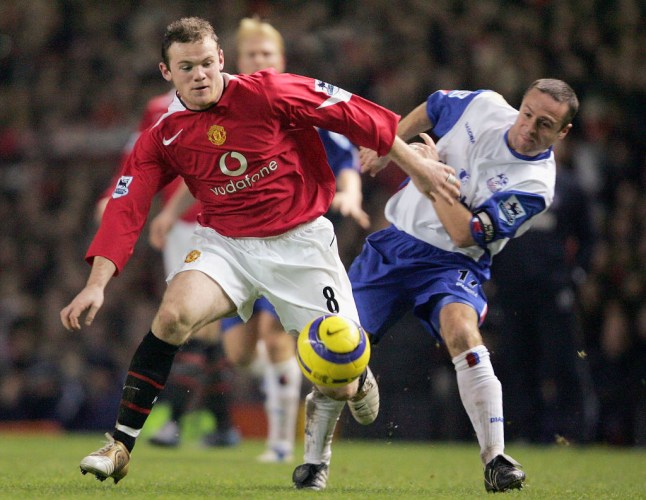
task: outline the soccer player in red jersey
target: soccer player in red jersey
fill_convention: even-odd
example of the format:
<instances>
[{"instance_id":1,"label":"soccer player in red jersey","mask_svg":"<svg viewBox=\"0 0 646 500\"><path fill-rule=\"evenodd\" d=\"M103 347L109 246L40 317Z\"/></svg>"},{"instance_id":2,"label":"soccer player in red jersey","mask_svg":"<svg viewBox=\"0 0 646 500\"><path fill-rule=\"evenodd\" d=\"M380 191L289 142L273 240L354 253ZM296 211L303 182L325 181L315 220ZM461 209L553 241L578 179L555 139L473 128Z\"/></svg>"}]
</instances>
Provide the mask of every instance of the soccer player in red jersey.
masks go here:
<instances>
[{"instance_id":1,"label":"soccer player in red jersey","mask_svg":"<svg viewBox=\"0 0 646 500\"><path fill-rule=\"evenodd\" d=\"M235 312L246 321L256 298L264 294L273 304L286 330L297 332L313 318L334 312L359 321L347 274L339 257L331 223L323 217L335 193L335 182L315 126L343 134L356 144L375 150L381 156L388 155L427 197L454 203L459 193L459 183L447 182L455 169L420 154L396 135L399 116L384 108L320 80L268 70L246 75L223 74L224 55L212 26L201 18L183 18L169 25L163 39L161 73L178 91L166 114L138 139L106 208L100 227L85 257L92 266L86 286L61 312L61 321L68 330L80 330L82 314L90 325L103 303L105 286L126 264L144 224L154 195L180 175L202 207L193 249L185 258L184 265L168 278L169 284L150 329L134 353L124 386L117 423L107 445L81 460L81 471L118 482L127 474L130 454L147 417L167 379L177 350L201 327ZM376 384L359 388L360 379L339 388L319 387L308 424L314 425L305 452L307 465L296 468L293 479L296 487L318 489L326 486L332 433L339 414L347 402L354 417L364 424L376 419L378 408L369 403L379 394Z\"/></svg>"},{"instance_id":2,"label":"soccer player in red jersey","mask_svg":"<svg viewBox=\"0 0 646 500\"><path fill-rule=\"evenodd\" d=\"M170 420L151 437L150 443L162 446L172 447L180 445L181 418L196 403L211 413L215 419L217 426L214 431L203 436L202 443L207 446L236 446L240 440L240 434L233 424L231 416L232 395L230 382L233 376L233 366L226 358L220 339L220 321L209 324L192 335L190 342L185 344L174 360L173 370L167 382L164 397L170 408ZM161 239L151 223L149 239L151 245L162 252L164 270L167 275L182 262L187 252L191 250L190 243L200 209L200 202L193 202L189 207L179 214ZM95 210L95 219L100 223L107 204L111 197L120 195L115 190L132 149L140 134L157 123L174 99L175 89L149 99L137 129L131 136L124 148L119 168L113 180L97 202ZM160 192L164 206L183 185L182 177L178 177Z\"/></svg>"}]
</instances>

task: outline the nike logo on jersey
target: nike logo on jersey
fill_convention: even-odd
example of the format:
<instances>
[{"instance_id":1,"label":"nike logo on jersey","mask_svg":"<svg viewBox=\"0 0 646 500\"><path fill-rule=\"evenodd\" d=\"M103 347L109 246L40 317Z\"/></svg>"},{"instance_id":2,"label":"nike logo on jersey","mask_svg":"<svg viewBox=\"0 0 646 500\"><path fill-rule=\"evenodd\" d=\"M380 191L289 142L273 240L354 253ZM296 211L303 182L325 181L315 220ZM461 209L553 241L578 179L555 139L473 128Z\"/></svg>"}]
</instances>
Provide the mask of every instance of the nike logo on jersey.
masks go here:
<instances>
[{"instance_id":1,"label":"nike logo on jersey","mask_svg":"<svg viewBox=\"0 0 646 500\"><path fill-rule=\"evenodd\" d=\"M170 145L182 132L183 130L182 128L180 131L175 134L175 135L168 139L164 138L162 140L163 145L166 146Z\"/></svg>"},{"instance_id":2,"label":"nike logo on jersey","mask_svg":"<svg viewBox=\"0 0 646 500\"><path fill-rule=\"evenodd\" d=\"M333 85L316 79L315 84L315 91L320 92L324 92L330 97L320 105L316 108L319 109L336 104L340 102L348 102L352 95L351 93Z\"/></svg>"}]
</instances>

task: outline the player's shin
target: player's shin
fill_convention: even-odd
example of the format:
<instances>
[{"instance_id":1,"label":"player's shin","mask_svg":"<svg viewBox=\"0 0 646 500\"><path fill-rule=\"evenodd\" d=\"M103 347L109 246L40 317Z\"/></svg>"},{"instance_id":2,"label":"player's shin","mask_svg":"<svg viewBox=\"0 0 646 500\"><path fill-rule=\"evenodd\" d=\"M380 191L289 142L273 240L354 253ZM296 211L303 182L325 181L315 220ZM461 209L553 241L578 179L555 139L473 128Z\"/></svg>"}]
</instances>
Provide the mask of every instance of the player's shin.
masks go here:
<instances>
[{"instance_id":1,"label":"player's shin","mask_svg":"<svg viewBox=\"0 0 646 500\"><path fill-rule=\"evenodd\" d=\"M266 401L265 405L268 419L268 449L275 454L277 461L290 460L293 452L295 437L295 431L300 399L300 392L302 380L302 374L295 357L293 357L286 361L273 364L268 364L265 373Z\"/></svg>"},{"instance_id":2,"label":"player's shin","mask_svg":"<svg viewBox=\"0 0 646 500\"><path fill-rule=\"evenodd\" d=\"M315 387L306 398L305 403L306 418L305 427L305 450L304 457L305 463L314 464L318 464L322 463L329 464L331 457L331 445L335 427L346 401L340 401L332 399L324 395Z\"/></svg>"},{"instance_id":3,"label":"player's shin","mask_svg":"<svg viewBox=\"0 0 646 500\"><path fill-rule=\"evenodd\" d=\"M483 345L479 345L460 354L452 359L457 375L457 381L461 399L476 433L480 447L482 462L486 464L498 455L504 453L504 423L501 385L493 370L487 348Z\"/></svg>"},{"instance_id":4,"label":"player's shin","mask_svg":"<svg viewBox=\"0 0 646 500\"><path fill-rule=\"evenodd\" d=\"M134 446L135 442L159 394L167 381L178 346L166 343L149 332L143 339L133 357L131 362L123 389L117 422L113 436L115 440L124 444L130 452Z\"/></svg>"}]
</instances>

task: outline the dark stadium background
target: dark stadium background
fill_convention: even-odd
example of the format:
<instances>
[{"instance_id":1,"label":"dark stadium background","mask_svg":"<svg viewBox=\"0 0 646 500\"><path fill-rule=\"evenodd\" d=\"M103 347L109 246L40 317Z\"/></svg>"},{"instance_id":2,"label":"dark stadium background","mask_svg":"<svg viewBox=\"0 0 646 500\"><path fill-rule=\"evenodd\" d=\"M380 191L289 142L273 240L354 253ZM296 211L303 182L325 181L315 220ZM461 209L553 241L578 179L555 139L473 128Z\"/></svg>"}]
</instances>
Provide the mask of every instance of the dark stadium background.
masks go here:
<instances>
[{"instance_id":1,"label":"dark stadium background","mask_svg":"<svg viewBox=\"0 0 646 500\"><path fill-rule=\"evenodd\" d=\"M58 312L82 286L89 270L82 258L94 231L93 204L111 177L128 134L135 127L147 99L167 88L157 69L161 34L167 23L182 15L199 15L212 21L224 44L227 71L234 71L231 36L241 17L257 14L273 23L285 36L289 71L316 76L405 114L437 88L493 88L517 106L527 85L540 76L566 79L579 94L582 109L561 152L561 167L571 171L592 201L592 221L598 233L589 272L577 290L581 322L576 351L565 358L589 371L592 382L585 388L589 413L584 441L629 445L646 445L646 156L644 146L646 71L645 4L636 0L414 1L184 1L109 2L64 0L4 1L0 5L0 428L28 427L102 431L111 429L122 376L132 352L147 329L164 286L160 256L142 238L124 274L109 285L107 302L93 326L73 335L61 327ZM474 439L458 397L452 365L445 352L408 316L375 348L372 365L381 383L382 411L376 424L362 429L343 416L342 432L349 436L389 439ZM385 225L381 213L385 201L402 179L393 169L365 182L365 199L375 229ZM496 348L506 340L491 287L491 311L483 329L497 367ZM338 231L343 259L349 263L366 235L351 223L343 222ZM238 402L261 405L252 383L241 381Z\"/></svg>"}]
</instances>

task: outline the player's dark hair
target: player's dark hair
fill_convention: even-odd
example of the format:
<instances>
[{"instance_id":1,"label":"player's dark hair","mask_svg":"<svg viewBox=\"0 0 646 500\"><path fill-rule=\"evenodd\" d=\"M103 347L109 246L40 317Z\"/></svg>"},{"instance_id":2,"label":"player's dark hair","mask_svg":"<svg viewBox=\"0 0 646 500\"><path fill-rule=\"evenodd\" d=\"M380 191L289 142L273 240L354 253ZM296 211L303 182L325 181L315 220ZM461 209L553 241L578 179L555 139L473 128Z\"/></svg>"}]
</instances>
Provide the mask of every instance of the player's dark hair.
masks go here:
<instances>
[{"instance_id":1,"label":"player's dark hair","mask_svg":"<svg viewBox=\"0 0 646 500\"><path fill-rule=\"evenodd\" d=\"M167 26L162 43L161 51L162 61L169 67L168 52L169 47L174 43L196 43L210 36L218 45L219 39L211 24L207 21L201 18L195 17L186 17L173 22Z\"/></svg>"},{"instance_id":2,"label":"player's dark hair","mask_svg":"<svg viewBox=\"0 0 646 500\"><path fill-rule=\"evenodd\" d=\"M568 111L563 119L562 128L571 123L579 108L579 102L575 92L567 83L561 80L544 78L546 79L539 79L533 82L526 91L525 95L534 88L550 96L559 103L566 103L568 106Z\"/></svg>"}]
</instances>

